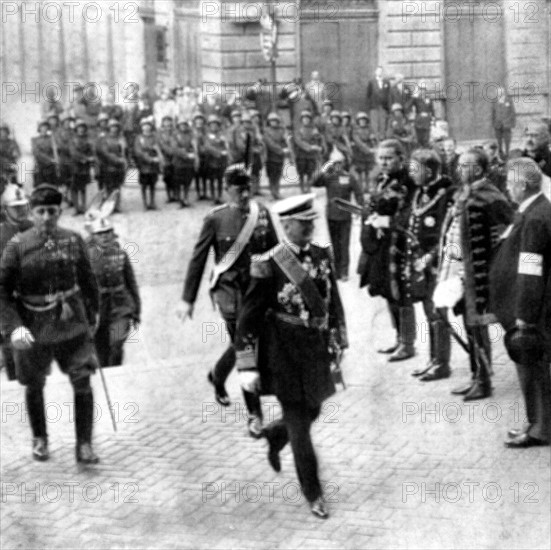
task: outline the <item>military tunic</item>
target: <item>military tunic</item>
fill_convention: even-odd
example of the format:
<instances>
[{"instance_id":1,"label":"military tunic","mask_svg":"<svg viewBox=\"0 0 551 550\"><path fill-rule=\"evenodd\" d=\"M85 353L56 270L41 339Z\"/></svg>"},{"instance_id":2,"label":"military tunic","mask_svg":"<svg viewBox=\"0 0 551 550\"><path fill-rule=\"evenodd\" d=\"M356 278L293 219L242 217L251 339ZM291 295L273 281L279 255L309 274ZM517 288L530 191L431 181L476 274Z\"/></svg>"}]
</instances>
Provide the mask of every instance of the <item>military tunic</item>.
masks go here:
<instances>
[{"instance_id":1,"label":"military tunic","mask_svg":"<svg viewBox=\"0 0 551 550\"><path fill-rule=\"evenodd\" d=\"M323 148L323 136L313 124L301 124L294 136L296 166L299 177L305 176L309 178L313 176L321 160Z\"/></svg>"},{"instance_id":2,"label":"military tunic","mask_svg":"<svg viewBox=\"0 0 551 550\"><path fill-rule=\"evenodd\" d=\"M91 167L97 163L95 147L91 139L86 135L75 135L72 145L73 177L73 189L81 191L85 189L87 185L91 182Z\"/></svg>"},{"instance_id":3,"label":"military tunic","mask_svg":"<svg viewBox=\"0 0 551 550\"><path fill-rule=\"evenodd\" d=\"M35 160L34 183L35 187L43 183L49 183L53 185L58 185L58 166L56 162L56 157L54 151L54 138L50 135L32 137L31 143L32 145L32 152Z\"/></svg>"},{"instance_id":4,"label":"military tunic","mask_svg":"<svg viewBox=\"0 0 551 550\"><path fill-rule=\"evenodd\" d=\"M17 177L17 162L21 155L19 147L16 141L8 137L7 139L0 139L0 177L7 180L7 182L16 183ZM1 191L3 192L3 187Z\"/></svg>"},{"instance_id":5,"label":"military tunic","mask_svg":"<svg viewBox=\"0 0 551 550\"><path fill-rule=\"evenodd\" d=\"M116 137L107 135L99 138L97 153L100 164L100 168L106 191L109 194L123 185L126 173L127 162L126 158L127 150L127 146L125 138L121 136Z\"/></svg>"}]
</instances>

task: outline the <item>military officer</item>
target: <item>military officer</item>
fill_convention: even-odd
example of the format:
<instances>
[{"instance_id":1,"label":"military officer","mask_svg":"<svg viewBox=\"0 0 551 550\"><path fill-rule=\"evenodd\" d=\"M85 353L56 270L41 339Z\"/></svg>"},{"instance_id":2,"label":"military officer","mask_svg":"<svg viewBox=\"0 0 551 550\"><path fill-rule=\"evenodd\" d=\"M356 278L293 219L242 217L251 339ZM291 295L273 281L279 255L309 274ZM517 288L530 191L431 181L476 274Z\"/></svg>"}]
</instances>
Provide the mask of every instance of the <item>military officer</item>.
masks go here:
<instances>
[{"instance_id":1,"label":"military officer","mask_svg":"<svg viewBox=\"0 0 551 550\"><path fill-rule=\"evenodd\" d=\"M336 197L349 201L353 194L358 205L363 207L364 199L362 190L359 182L355 175L349 172L346 168L344 155L336 148L330 156L329 160L322 168L319 174L315 175L312 181L312 187L325 187L327 192L326 215L331 242L334 253L335 276L337 280L347 281L350 261L349 250L352 217L350 213L338 208L333 201Z\"/></svg>"},{"instance_id":2,"label":"military officer","mask_svg":"<svg viewBox=\"0 0 551 550\"><path fill-rule=\"evenodd\" d=\"M2 208L4 216L4 221L0 225L0 257L5 249L8 242L17 234L23 232L32 227L32 223L29 219L29 202L21 187L10 182L6 187L1 197ZM6 369L9 380L16 380L15 365L13 357L13 352L9 340L4 340L0 333L1 346L3 363Z\"/></svg>"},{"instance_id":3,"label":"military officer","mask_svg":"<svg viewBox=\"0 0 551 550\"><path fill-rule=\"evenodd\" d=\"M154 127L153 118L149 117L141 120L140 125L142 132L134 141L134 154L138 168L143 205L145 210L156 210L155 199L155 188L159 175L162 171L164 159L156 137L153 132Z\"/></svg>"},{"instance_id":4,"label":"military officer","mask_svg":"<svg viewBox=\"0 0 551 550\"><path fill-rule=\"evenodd\" d=\"M136 329L140 322L141 308L141 302L134 272L127 253L119 245L111 221L102 216L92 220L87 226L90 236L86 241L88 256L99 286L100 296L99 324L94 337L97 354L101 366L114 366L121 365L123 361L123 346L132 328Z\"/></svg>"},{"instance_id":5,"label":"military officer","mask_svg":"<svg viewBox=\"0 0 551 550\"><path fill-rule=\"evenodd\" d=\"M98 151L100 140L104 137L109 133L109 116L106 112L102 111L98 116L97 121L97 131L95 141L95 147ZM97 175L98 187L100 190L104 188L104 180L105 178L102 172L102 163L99 161L97 169Z\"/></svg>"},{"instance_id":6,"label":"military officer","mask_svg":"<svg viewBox=\"0 0 551 550\"><path fill-rule=\"evenodd\" d=\"M8 125L4 123L0 123L0 177L7 182L16 183L17 179L17 173L18 169L17 164L21 156L20 148L15 140L10 137L10 129Z\"/></svg>"},{"instance_id":7,"label":"military officer","mask_svg":"<svg viewBox=\"0 0 551 550\"><path fill-rule=\"evenodd\" d=\"M266 170L272 197L276 200L280 198L280 181L283 173L283 169L285 158L289 153L285 129L281 123L281 119L277 113L270 113L267 118L267 125L264 131L264 141L266 148Z\"/></svg>"},{"instance_id":8,"label":"military officer","mask_svg":"<svg viewBox=\"0 0 551 550\"><path fill-rule=\"evenodd\" d=\"M296 167L299 179L300 188L303 193L309 191L310 181L316 171L320 166L323 149L323 137L317 128L313 123L313 114L307 110L301 112L300 121L300 125L294 136Z\"/></svg>"},{"instance_id":9,"label":"military officer","mask_svg":"<svg viewBox=\"0 0 551 550\"><path fill-rule=\"evenodd\" d=\"M174 153L173 149L174 141L174 125L173 118L169 116L163 116L161 127L157 135L159 146L162 152L164 161L163 166L163 180L164 180L168 203L174 202L178 202L174 177L174 170L173 157Z\"/></svg>"},{"instance_id":10,"label":"military officer","mask_svg":"<svg viewBox=\"0 0 551 550\"><path fill-rule=\"evenodd\" d=\"M108 123L108 133L98 139L97 153L106 195L110 195L118 189L115 212L120 212L121 191L126 175L126 171L128 167L127 157L128 153L126 140L123 136L121 130L121 123L116 119L111 119Z\"/></svg>"},{"instance_id":11,"label":"military officer","mask_svg":"<svg viewBox=\"0 0 551 550\"><path fill-rule=\"evenodd\" d=\"M515 220L502 237L502 241L490 271L491 308L507 332L505 342L512 359L516 362L519 381L526 406L528 425L522 429L509 431L509 440L504 444L510 448L524 448L539 445L549 445L551 438L551 386L550 373L551 351L551 204L541 191L542 173L533 159L514 159L509 163L507 183L512 198L519 206ZM515 340L519 343L517 354L512 353L511 344ZM539 356L532 353L540 348Z\"/></svg>"},{"instance_id":12,"label":"military officer","mask_svg":"<svg viewBox=\"0 0 551 550\"><path fill-rule=\"evenodd\" d=\"M356 124L352 133L352 167L360 179L364 192L370 191L369 186L369 175L375 164L376 138L369 123L369 118L366 112L358 112L355 118Z\"/></svg>"},{"instance_id":13,"label":"military officer","mask_svg":"<svg viewBox=\"0 0 551 550\"><path fill-rule=\"evenodd\" d=\"M26 388L26 404L33 435L32 454L35 460L47 460L49 456L43 390L52 360L56 360L62 372L68 375L74 391L76 442L76 461L83 463L96 463L100 461L91 446L94 406L90 377L98 364L92 340L92 334L97 322L99 295L97 283L89 262L83 240L77 233L58 227L61 210L62 195L55 186L44 184L35 188L31 196L31 208L34 227L14 237L8 244L0 262L0 327L3 337L9 338L13 347L17 378Z\"/></svg>"},{"instance_id":14,"label":"military officer","mask_svg":"<svg viewBox=\"0 0 551 550\"><path fill-rule=\"evenodd\" d=\"M73 140L71 154L73 165L73 184L71 190L72 203L75 210L75 215L84 213L86 208L86 187L92 182L92 168L97 165L96 149L93 142L88 135L88 128L87 123L82 120L77 120L75 124L75 136Z\"/></svg>"},{"instance_id":15,"label":"military officer","mask_svg":"<svg viewBox=\"0 0 551 550\"><path fill-rule=\"evenodd\" d=\"M245 390L276 395L282 406L283 416L265 427L262 433L269 443L268 462L277 473L281 470L279 452L290 442L301 487L314 515L321 518L328 518L318 474L317 460L310 436L310 426L319 415L321 404L334 393L335 389L330 370L330 333L341 347L348 347L344 313L332 264L332 255L329 249L311 243L316 212L313 206L314 193L287 198L274 206L274 211L279 215L286 233L286 240L267 252L253 259L251 266L251 282L238 318L236 337L237 363L241 385Z\"/></svg>"},{"instance_id":16,"label":"military officer","mask_svg":"<svg viewBox=\"0 0 551 550\"><path fill-rule=\"evenodd\" d=\"M212 113L207 120L208 130L205 135L203 143L203 149L205 153L205 166L206 178L209 182L212 199L216 205L222 204L222 195L224 172L228 164L229 156L229 148L228 143L222 132L220 117Z\"/></svg>"},{"instance_id":17,"label":"military officer","mask_svg":"<svg viewBox=\"0 0 551 550\"><path fill-rule=\"evenodd\" d=\"M277 236L267 209L255 201L250 199L250 179L243 166L233 165L227 169L225 179L229 202L212 210L205 219L201 233L194 249L192 258L189 264L184 287L183 302L176 313L182 320L193 315L194 307L210 248L214 249L216 264L210 286L211 295L218 307L227 327L232 343L209 373L208 377L215 389L216 400L223 406L231 404L225 388L225 382L235 364L235 351L233 345L236 323L243 297L250 281L250 255L261 253L273 247L277 242ZM253 393L244 392L244 398L249 414L249 431L255 438L260 436L262 416L260 401Z\"/></svg>"},{"instance_id":18,"label":"military officer","mask_svg":"<svg viewBox=\"0 0 551 550\"><path fill-rule=\"evenodd\" d=\"M31 138L32 150L35 163L34 174L34 186L38 186L42 183L49 183L57 186L59 182L59 160L57 152L57 148L54 138L49 132L50 127L48 121L39 121L38 128L39 135Z\"/></svg>"},{"instance_id":19,"label":"military officer","mask_svg":"<svg viewBox=\"0 0 551 550\"><path fill-rule=\"evenodd\" d=\"M435 264L439 254L439 243L441 228L449 208L452 206L457 188L449 178L441 175L441 160L438 154L430 149L418 149L413 152L408 166L410 175L417 187L412 201L408 224L409 234L405 240L406 250L401 267L401 289L405 297L404 303L411 305L421 300L428 321L430 358L426 366L416 369L412 374L419 377L423 382L436 380L449 377L451 372L449 364L451 351L450 337L446 321L446 310L436 311L432 300L432 296L436 283L436 271Z\"/></svg>"},{"instance_id":20,"label":"military officer","mask_svg":"<svg viewBox=\"0 0 551 550\"><path fill-rule=\"evenodd\" d=\"M391 113L388 119L387 135L387 139L397 139L402 145L404 149L406 157L408 157L413 147L415 139L413 130L410 124L404 115L404 108L400 103L396 103L391 106Z\"/></svg>"},{"instance_id":21,"label":"military officer","mask_svg":"<svg viewBox=\"0 0 551 550\"><path fill-rule=\"evenodd\" d=\"M200 158L196 140L194 138L193 131L188 122L184 120L178 121L174 138L173 149L174 155L173 159L174 167L174 173L175 191L177 199L180 203L182 208L189 206L189 190L193 179L199 171Z\"/></svg>"}]
</instances>

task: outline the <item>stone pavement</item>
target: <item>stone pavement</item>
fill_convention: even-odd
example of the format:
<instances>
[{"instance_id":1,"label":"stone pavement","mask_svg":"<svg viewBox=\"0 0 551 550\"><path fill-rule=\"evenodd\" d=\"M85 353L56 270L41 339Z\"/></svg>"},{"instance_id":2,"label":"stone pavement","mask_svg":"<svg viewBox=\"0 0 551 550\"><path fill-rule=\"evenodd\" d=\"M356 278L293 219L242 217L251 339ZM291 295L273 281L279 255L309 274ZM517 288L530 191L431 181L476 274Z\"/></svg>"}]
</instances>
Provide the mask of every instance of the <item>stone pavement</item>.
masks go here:
<instances>
[{"instance_id":1,"label":"stone pavement","mask_svg":"<svg viewBox=\"0 0 551 550\"><path fill-rule=\"evenodd\" d=\"M234 403L224 410L215 403L205 374L227 344L227 337L203 285L193 321L183 325L175 319L174 310L181 293L183 272L208 205L201 204L183 212L170 205L158 212L142 213L137 190L133 185L125 194L124 205L129 213L114 219L119 235L134 260L144 302L143 324L128 344L125 367L105 370L117 428L114 434L99 375L92 377L96 400L95 447L102 460L96 467L80 468L75 463L71 388L56 366L45 388L52 456L49 462L39 463L30 459L30 430L23 405L23 388L1 375L1 548L85 548L89 549L140 548L546 548L550 547L550 448L511 451L502 447L507 428L522 425L524 410L513 366L505 355L498 326L494 328L495 396L468 406L449 393L450 388L469 376L465 353L453 344L453 378L425 385L409 376L412 369L426 360L428 330L419 310L417 358L392 365L374 350L394 339L383 301L357 289L357 276L340 286L348 317L351 344L343 364L347 386L326 402L312 431L331 516L326 522L313 517L299 491L290 448L282 451L282 472L276 475L267 464L265 442L249 438L236 374L230 377L228 388ZM280 413L276 401L263 402L268 419ZM357 221L353 229L353 267L359 253ZM68 215L62 223L77 228L83 219ZM318 241L326 241L325 223L320 219Z\"/></svg>"}]
</instances>

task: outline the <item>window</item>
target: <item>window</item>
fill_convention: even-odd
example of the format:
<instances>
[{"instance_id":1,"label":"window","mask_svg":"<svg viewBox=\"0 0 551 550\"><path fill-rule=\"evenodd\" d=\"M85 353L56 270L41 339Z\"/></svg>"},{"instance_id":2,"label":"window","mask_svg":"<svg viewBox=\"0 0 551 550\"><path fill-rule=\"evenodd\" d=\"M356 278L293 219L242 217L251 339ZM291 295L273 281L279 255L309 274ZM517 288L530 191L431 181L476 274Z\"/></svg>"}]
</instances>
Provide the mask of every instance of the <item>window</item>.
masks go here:
<instances>
[{"instance_id":1,"label":"window","mask_svg":"<svg viewBox=\"0 0 551 550\"><path fill-rule=\"evenodd\" d=\"M156 26L156 55L157 63L166 67L168 61L167 52L167 28L163 26Z\"/></svg>"}]
</instances>

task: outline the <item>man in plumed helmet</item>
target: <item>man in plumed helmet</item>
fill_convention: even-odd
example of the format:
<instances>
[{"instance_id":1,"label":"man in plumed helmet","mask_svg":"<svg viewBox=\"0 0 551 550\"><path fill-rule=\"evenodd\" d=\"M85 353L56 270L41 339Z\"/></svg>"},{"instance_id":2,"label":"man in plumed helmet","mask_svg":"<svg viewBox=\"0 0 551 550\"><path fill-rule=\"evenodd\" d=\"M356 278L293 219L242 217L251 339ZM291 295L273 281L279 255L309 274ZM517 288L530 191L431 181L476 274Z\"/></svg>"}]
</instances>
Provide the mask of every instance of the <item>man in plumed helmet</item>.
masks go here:
<instances>
[{"instance_id":1,"label":"man in plumed helmet","mask_svg":"<svg viewBox=\"0 0 551 550\"><path fill-rule=\"evenodd\" d=\"M318 473L317 459L310 436L310 427L319 415L321 404L336 391L331 375L329 350L331 337L342 347L348 347L344 313L333 268L331 249L312 244L314 220L318 216L313 205L314 193L287 198L275 205L273 211L278 214L286 234L286 240L260 256L253 258L251 265L251 282L238 318L236 337L237 363L241 384L244 389L265 394L275 394L281 403L283 416L264 427L263 434L269 443L268 462L277 473L281 470L279 453L287 443L291 444L299 482L313 514L321 518L328 517Z\"/></svg>"},{"instance_id":2,"label":"man in plumed helmet","mask_svg":"<svg viewBox=\"0 0 551 550\"><path fill-rule=\"evenodd\" d=\"M198 240L188 267L183 294L183 300L178 309L177 314L180 319L192 318L194 308L210 249L214 249L216 263L210 282L211 297L218 307L227 327L232 343L209 373L208 378L214 388L216 401L226 407L231 403L225 388L225 382L235 364L235 350L233 345L236 323L242 301L250 280L250 255L262 253L271 248L277 243L277 236L268 211L263 205L251 199L250 178L243 165L232 165L226 170L225 177L226 189L229 199L227 203L213 209L206 217ZM249 432L254 437L259 437L261 428L262 416L260 401L253 393L244 391L244 398L249 414Z\"/></svg>"},{"instance_id":3,"label":"man in plumed helmet","mask_svg":"<svg viewBox=\"0 0 551 550\"><path fill-rule=\"evenodd\" d=\"M505 445L510 448L524 448L537 445L549 445L551 438L551 384L550 373L551 351L551 204L541 191L542 179L541 169L533 159L521 158L508 162L507 184L510 195L519 206L513 223L501 237L502 241L491 268L490 276L491 308L507 332L506 345L511 357L516 363L519 381L526 406L528 425L520 430L510 430Z\"/></svg>"},{"instance_id":4,"label":"man in plumed helmet","mask_svg":"<svg viewBox=\"0 0 551 550\"><path fill-rule=\"evenodd\" d=\"M55 186L44 184L35 188L31 196L31 208L34 227L15 236L7 245L0 262L0 329L3 337L9 339L13 347L17 379L25 387L26 404L33 436L32 455L35 460L47 460L49 456L43 390L53 359L63 372L68 375L74 391L76 440L76 460L82 463L97 463L99 459L92 449L93 397L90 378L98 363L91 337L96 326L99 307L98 287L87 256L83 240L77 233L58 227L61 208L62 195Z\"/></svg>"}]
</instances>

